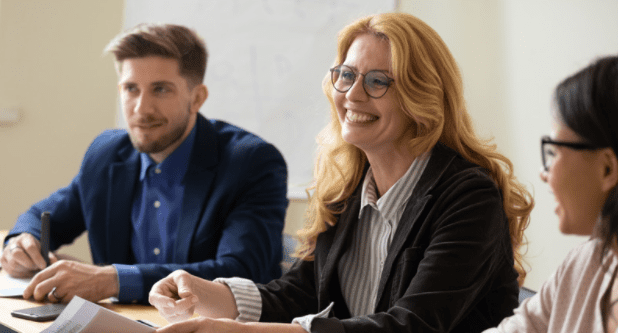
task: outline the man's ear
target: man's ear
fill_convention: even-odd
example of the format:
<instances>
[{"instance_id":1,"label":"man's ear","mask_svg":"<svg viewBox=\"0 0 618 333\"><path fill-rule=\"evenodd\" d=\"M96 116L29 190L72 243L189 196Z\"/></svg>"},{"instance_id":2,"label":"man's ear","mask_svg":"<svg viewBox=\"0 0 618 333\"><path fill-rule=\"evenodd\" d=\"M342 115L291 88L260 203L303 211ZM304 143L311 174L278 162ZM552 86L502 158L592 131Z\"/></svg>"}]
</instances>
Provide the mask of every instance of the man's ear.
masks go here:
<instances>
[{"instance_id":1,"label":"man's ear","mask_svg":"<svg viewBox=\"0 0 618 333\"><path fill-rule=\"evenodd\" d=\"M601 153L603 155L601 156L604 169L604 172L602 180L602 190L608 192L615 188L618 183L618 159L612 148L604 148Z\"/></svg>"},{"instance_id":2,"label":"man's ear","mask_svg":"<svg viewBox=\"0 0 618 333\"><path fill-rule=\"evenodd\" d=\"M208 90L205 84L199 84L194 87L192 92L191 109L192 113L197 113L201 107L208 97Z\"/></svg>"}]
</instances>

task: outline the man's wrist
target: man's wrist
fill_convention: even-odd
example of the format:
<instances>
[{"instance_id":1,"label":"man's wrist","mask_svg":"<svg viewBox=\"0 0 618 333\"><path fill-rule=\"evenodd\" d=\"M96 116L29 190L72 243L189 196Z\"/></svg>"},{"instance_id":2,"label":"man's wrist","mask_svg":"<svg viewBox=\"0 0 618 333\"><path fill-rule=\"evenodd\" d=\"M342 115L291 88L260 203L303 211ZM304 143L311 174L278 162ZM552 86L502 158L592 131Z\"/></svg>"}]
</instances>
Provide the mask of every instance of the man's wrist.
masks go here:
<instances>
[{"instance_id":1,"label":"man's wrist","mask_svg":"<svg viewBox=\"0 0 618 333\"><path fill-rule=\"evenodd\" d=\"M113 297L117 298L120 290L119 283L118 273L115 267L111 265L107 266L101 266L97 275L100 274L103 278L104 283L102 284L104 289L103 293L105 296L105 298Z\"/></svg>"}]
</instances>

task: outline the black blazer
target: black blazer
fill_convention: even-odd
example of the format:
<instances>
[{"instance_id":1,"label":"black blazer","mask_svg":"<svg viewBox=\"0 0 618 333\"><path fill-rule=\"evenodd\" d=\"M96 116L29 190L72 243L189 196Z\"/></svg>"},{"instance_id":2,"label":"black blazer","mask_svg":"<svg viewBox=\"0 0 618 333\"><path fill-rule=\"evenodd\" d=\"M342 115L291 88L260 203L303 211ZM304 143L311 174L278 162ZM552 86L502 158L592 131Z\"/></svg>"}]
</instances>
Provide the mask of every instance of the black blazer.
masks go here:
<instances>
[{"instance_id":1,"label":"black blazer","mask_svg":"<svg viewBox=\"0 0 618 333\"><path fill-rule=\"evenodd\" d=\"M339 217L337 224L318 236L314 261L299 261L281 278L259 287L263 303L261 321L270 322L290 322L295 317L318 312L335 302L329 318L315 318L312 323L312 332L479 332L488 327L495 326L505 317L511 315L517 304L518 286L507 222L499 189L484 169L467 161L446 146L438 144L433 150L430 160L414 191L410 196L389 249L379 284L375 314L352 318L342 295L337 269L341 257L350 246L352 233L358 220L362 182L346 203L347 209Z\"/></svg>"}]
</instances>

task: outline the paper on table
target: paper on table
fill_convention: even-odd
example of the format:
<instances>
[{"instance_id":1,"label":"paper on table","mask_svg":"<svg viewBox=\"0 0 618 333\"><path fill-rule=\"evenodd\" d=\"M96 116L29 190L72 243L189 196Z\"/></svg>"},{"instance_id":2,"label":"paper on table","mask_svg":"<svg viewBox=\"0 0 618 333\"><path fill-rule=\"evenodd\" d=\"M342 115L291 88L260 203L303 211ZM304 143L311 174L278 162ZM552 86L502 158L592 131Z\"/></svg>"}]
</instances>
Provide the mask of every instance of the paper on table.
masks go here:
<instances>
[{"instance_id":1,"label":"paper on table","mask_svg":"<svg viewBox=\"0 0 618 333\"><path fill-rule=\"evenodd\" d=\"M110 310L76 296L74 296L67 306L57 319L45 330L40 333L57 332L61 333L68 332L92 333L103 332L127 332L146 333L155 332L154 328L139 323Z\"/></svg>"},{"instance_id":2,"label":"paper on table","mask_svg":"<svg viewBox=\"0 0 618 333\"><path fill-rule=\"evenodd\" d=\"M0 275L0 297L21 297L23 294L23 292L30 282L31 278L13 278L7 275Z\"/></svg>"}]
</instances>

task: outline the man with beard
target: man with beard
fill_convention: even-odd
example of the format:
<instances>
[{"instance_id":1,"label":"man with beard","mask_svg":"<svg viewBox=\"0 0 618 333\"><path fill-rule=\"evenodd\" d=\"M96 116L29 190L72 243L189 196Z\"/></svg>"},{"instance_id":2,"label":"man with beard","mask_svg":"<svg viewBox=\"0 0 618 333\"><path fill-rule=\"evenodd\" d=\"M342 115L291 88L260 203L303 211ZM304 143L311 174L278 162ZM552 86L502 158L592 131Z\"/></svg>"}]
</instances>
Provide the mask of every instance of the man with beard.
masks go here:
<instances>
[{"instance_id":1,"label":"man with beard","mask_svg":"<svg viewBox=\"0 0 618 333\"><path fill-rule=\"evenodd\" d=\"M225 122L207 119L197 112L208 97L208 89L203 83L208 55L204 42L192 30L176 25L139 25L113 39L105 50L115 56L121 104L129 130L109 130L98 136L87 151L78 174L69 185L34 205L20 217L6 239L1 261L2 267L13 277L34 277L22 296L40 301L68 302L76 295L92 301L115 297L121 302L147 302L151 285L175 270L182 269L204 278L239 276L266 283L281 274L279 265L282 255L281 237L286 207L287 173L285 161L276 148L254 135ZM94 265L59 259L52 251L68 243L87 230ZM51 214L50 255L51 265L47 267L40 250L41 214L47 211Z\"/></svg>"}]
</instances>

